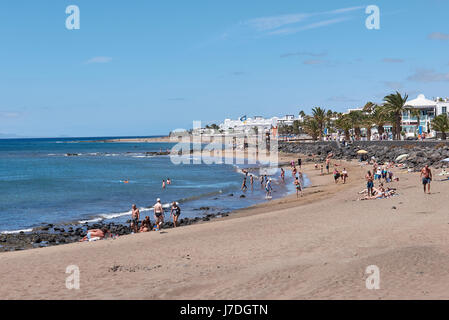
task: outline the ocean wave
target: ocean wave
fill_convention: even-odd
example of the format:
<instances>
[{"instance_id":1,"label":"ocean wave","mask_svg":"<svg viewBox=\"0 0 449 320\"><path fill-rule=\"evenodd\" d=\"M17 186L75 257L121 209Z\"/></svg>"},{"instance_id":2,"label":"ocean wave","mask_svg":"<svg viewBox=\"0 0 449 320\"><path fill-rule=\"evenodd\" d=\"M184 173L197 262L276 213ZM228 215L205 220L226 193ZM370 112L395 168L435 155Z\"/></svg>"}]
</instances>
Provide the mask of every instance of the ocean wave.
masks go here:
<instances>
[{"instance_id":1,"label":"ocean wave","mask_svg":"<svg viewBox=\"0 0 449 320\"><path fill-rule=\"evenodd\" d=\"M113 219L118 218L125 216L129 216L132 214L132 210L131 210L124 212L112 213L108 213L100 214L97 216L93 217L90 219L77 221L77 223L81 224L90 223L100 222L100 221ZM152 207L143 207L139 208L140 213L145 212L152 211L155 209ZM171 207L171 201L170 203L166 203L161 206L165 209L167 209Z\"/></svg>"},{"instance_id":2,"label":"ocean wave","mask_svg":"<svg viewBox=\"0 0 449 320\"><path fill-rule=\"evenodd\" d=\"M0 232L0 234L16 234L22 232L29 232L33 231L33 228L30 228L28 229L15 230L9 231L4 231Z\"/></svg>"}]
</instances>

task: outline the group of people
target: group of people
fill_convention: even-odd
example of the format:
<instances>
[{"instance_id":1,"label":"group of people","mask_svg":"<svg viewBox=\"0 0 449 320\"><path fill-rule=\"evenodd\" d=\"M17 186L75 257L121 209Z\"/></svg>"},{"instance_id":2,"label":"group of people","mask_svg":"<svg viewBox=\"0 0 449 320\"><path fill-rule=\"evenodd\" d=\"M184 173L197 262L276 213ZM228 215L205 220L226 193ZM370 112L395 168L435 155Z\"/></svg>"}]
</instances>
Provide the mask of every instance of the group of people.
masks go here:
<instances>
[{"instance_id":1,"label":"group of people","mask_svg":"<svg viewBox=\"0 0 449 320\"><path fill-rule=\"evenodd\" d=\"M301 196L302 198L303 194L303 176L301 170L302 166L302 162L300 157L297 160L298 167L299 169L297 171L296 165L294 160L291 161L291 169L292 175L294 180L293 183L295 186L296 194L297 198Z\"/></svg>"},{"instance_id":2,"label":"group of people","mask_svg":"<svg viewBox=\"0 0 449 320\"><path fill-rule=\"evenodd\" d=\"M169 178L166 179L168 180L162 180L162 189L165 189L167 185L170 185L171 183L171 179Z\"/></svg>"},{"instance_id":3,"label":"group of people","mask_svg":"<svg viewBox=\"0 0 449 320\"><path fill-rule=\"evenodd\" d=\"M157 197L157 202L153 207L155 224L153 225L148 215L145 219L140 222L140 212L135 204L132 205L131 222L131 228L134 233L142 232L157 231L161 230L165 217L164 207L162 206L161 199ZM174 228L178 226L178 220L181 213L181 209L177 203L173 202L170 209L170 215L173 221Z\"/></svg>"},{"instance_id":4,"label":"group of people","mask_svg":"<svg viewBox=\"0 0 449 320\"><path fill-rule=\"evenodd\" d=\"M266 198L270 198L272 193L273 188L272 185L272 179L270 178L265 174L266 175L260 175L259 179L260 183L261 189L265 189L266 193ZM249 174L248 170L243 169L242 172L244 173L243 182L242 180L241 190L245 192L248 188L247 183L248 175L250 182L251 190L253 190L254 184L254 176L251 174Z\"/></svg>"},{"instance_id":5,"label":"group of people","mask_svg":"<svg viewBox=\"0 0 449 320\"><path fill-rule=\"evenodd\" d=\"M359 193L366 193L366 196L362 200L376 199L383 198L387 198L394 195L396 192L396 188L385 188L383 183L389 183L395 180L398 182L399 178L395 178L392 169L394 162L388 163L384 163L382 166L375 161L373 161L372 173L370 169L365 176L366 183L366 189ZM374 187L374 182L376 181L380 182L378 188Z\"/></svg>"}]
</instances>

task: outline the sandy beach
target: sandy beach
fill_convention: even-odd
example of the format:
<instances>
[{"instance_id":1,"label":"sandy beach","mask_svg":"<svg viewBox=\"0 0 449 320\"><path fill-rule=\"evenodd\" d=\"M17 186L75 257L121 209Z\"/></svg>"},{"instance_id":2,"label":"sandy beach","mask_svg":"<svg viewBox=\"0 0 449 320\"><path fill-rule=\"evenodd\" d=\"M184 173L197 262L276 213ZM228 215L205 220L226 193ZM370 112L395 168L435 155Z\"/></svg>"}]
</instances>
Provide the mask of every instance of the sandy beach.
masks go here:
<instances>
[{"instance_id":1,"label":"sandy beach","mask_svg":"<svg viewBox=\"0 0 449 320\"><path fill-rule=\"evenodd\" d=\"M309 164L302 167L312 184L298 200L294 195L238 211L225 218L180 228L126 236L111 240L74 244L0 254L0 296L4 299L448 299L449 293L446 283L449 279L448 229L449 221L447 182L440 181L435 171L431 195L424 195L418 174L394 170L401 180L390 184L398 189L398 195L389 199L360 201L358 192L365 187L364 174L368 168L355 161L349 162L335 161L348 169L349 177L348 184L335 184L331 175L322 175ZM364 270L371 265L379 266L380 273L380 290L368 290L364 282L368 276ZM76 264L80 270L80 290L66 289L66 267ZM284 155L283 160L297 158Z\"/></svg>"}]
</instances>

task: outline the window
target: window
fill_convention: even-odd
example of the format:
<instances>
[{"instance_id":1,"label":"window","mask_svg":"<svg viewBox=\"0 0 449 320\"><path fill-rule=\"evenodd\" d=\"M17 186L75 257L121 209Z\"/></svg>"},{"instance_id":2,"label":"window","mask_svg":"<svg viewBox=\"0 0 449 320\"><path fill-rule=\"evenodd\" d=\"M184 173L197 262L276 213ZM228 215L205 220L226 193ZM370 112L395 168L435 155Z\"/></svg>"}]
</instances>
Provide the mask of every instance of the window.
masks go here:
<instances>
[{"instance_id":1,"label":"window","mask_svg":"<svg viewBox=\"0 0 449 320\"><path fill-rule=\"evenodd\" d=\"M447 112L447 107L443 106L442 109L442 114L446 114Z\"/></svg>"}]
</instances>

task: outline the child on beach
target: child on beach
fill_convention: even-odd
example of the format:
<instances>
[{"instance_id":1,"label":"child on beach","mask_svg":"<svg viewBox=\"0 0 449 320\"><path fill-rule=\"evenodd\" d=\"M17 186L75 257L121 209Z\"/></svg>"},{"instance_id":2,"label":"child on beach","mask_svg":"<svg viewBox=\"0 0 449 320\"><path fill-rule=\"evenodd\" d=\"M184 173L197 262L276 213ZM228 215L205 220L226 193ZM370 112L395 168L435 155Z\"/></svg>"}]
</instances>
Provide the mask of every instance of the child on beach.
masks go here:
<instances>
[{"instance_id":1,"label":"child on beach","mask_svg":"<svg viewBox=\"0 0 449 320\"><path fill-rule=\"evenodd\" d=\"M296 190L297 199L299 196L299 195L303 196L301 184L298 178L299 177L296 177L294 183Z\"/></svg>"},{"instance_id":2,"label":"child on beach","mask_svg":"<svg viewBox=\"0 0 449 320\"><path fill-rule=\"evenodd\" d=\"M343 184L345 184L348 177L348 173L346 169L347 168L343 168L343 170L341 176L343 180Z\"/></svg>"}]
</instances>

